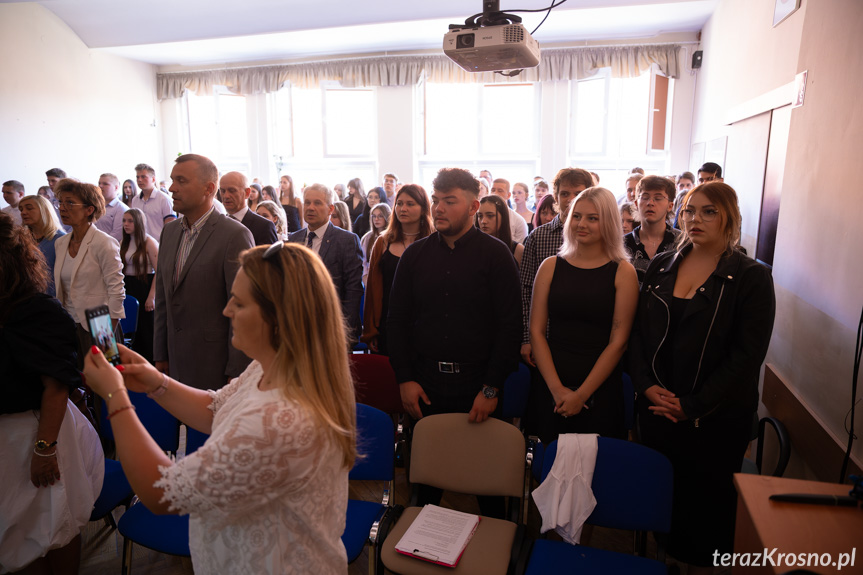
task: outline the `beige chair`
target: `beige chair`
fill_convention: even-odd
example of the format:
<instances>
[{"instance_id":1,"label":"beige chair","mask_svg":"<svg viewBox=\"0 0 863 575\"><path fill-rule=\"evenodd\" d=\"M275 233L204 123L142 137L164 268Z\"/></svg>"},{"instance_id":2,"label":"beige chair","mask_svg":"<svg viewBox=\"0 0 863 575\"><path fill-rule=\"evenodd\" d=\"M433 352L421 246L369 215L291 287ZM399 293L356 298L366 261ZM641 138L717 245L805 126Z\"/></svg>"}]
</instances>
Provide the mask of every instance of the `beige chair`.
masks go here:
<instances>
[{"instance_id":1,"label":"beige chair","mask_svg":"<svg viewBox=\"0 0 863 575\"><path fill-rule=\"evenodd\" d=\"M446 490L477 495L509 497L510 521L486 517L482 518L456 569L436 565L397 553L394 548L422 508L414 506L406 509L383 543L381 557L386 569L399 574L480 574L484 575L505 574L516 556L522 535L522 529L518 522L525 472L525 440L517 428L500 420L490 419L480 424L469 423L466 413L426 416L417 423L414 430L410 470L412 482L432 486ZM416 486L411 502L416 505Z\"/></svg>"}]
</instances>

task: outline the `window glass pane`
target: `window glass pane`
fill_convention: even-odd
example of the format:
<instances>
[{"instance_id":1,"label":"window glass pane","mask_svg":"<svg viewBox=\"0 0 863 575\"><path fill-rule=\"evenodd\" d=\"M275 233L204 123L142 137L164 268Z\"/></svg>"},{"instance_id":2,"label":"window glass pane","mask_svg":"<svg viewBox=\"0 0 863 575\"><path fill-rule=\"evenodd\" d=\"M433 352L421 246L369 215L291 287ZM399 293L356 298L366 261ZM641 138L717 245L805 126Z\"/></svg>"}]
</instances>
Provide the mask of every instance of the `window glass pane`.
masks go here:
<instances>
[{"instance_id":1,"label":"window glass pane","mask_svg":"<svg viewBox=\"0 0 863 575\"><path fill-rule=\"evenodd\" d=\"M452 157L468 157L477 154L477 141L476 132L478 128L477 115L477 86L469 84L440 84L426 83L426 154L431 155L446 155Z\"/></svg>"},{"instance_id":2,"label":"window glass pane","mask_svg":"<svg viewBox=\"0 0 863 575\"><path fill-rule=\"evenodd\" d=\"M325 93L326 135L326 154L334 155L372 156L376 153L375 128L376 122L374 92L370 90L345 90L327 89Z\"/></svg>"},{"instance_id":3,"label":"window glass pane","mask_svg":"<svg viewBox=\"0 0 863 575\"><path fill-rule=\"evenodd\" d=\"M248 131L246 119L246 102L244 97L240 96L220 94L217 98L218 114L218 128L222 154L222 158L247 158L249 154Z\"/></svg>"},{"instance_id":4,"label":"window glass pane","mask_svg":"<svg viewBox=\"0 0 863 575\"><path fill-rule=\"evenodd\" d=\"M216 144L218 142L215 119L215 96L199 97L191 92L187 92L191 152L213 158L218 157L218 150Z\"/></svg>"},{"instance_id":5,"label":"window glass pane","mask_svg":"<svg viewBox=\"0 0 863 575\"><path fill-rule=\"evenodd\" d=\"M273 94L272 104L274 121L272 124L274 127L272 135L275 155L285 157L290 157L293 153L291 108L291 92L290 88L284 88Z\"/></svg>"},{"instance_id":6,"label":"window glass pane","mask_svg":"<svg viewBox=\"0 0 863 575\"><path fill-rule=\"evenodd\" d=\"M323 156L322 101L322 91L318 89L304 89L292 88L292 113L295 148L295 156L305 158L319 158Z\"/></svg>"},{"instance_id":7,"label":"window glass pane","mask_svg":"<svg viewBox=\"0 0 863 575\"><path fill-rule=\"evenodd\" d=\"M518 154L533 153L535 148L536 116L534 104L535 87L531 84L521 84L517 85L482 85L481 137L483 154Z\"/></svg>"},{"instance_id":8,"label":"window glass pane","mask_svg":"<svg viewBox=\"0 0 863 575\"><path fill-rule=\"evenodd\" d=\"M620 105L620 155L625 156L642 156L646 154L647 148L648 107L649 103L650 74L646 73L636 78L620 79L615 80L618 84L618 94Z\"/></svg>"},{"instance_id":9,"label":"window glass pane","mask_svg":"<svg viewBox=\"0 0 863 575\"><path fill-rule=\"evenodd\" d=\"M601 78L581 81L577 82L577 88L575 116L574 150L575 154L601 154L605 151L606 127L606 78Z\"/></svg>"}]
</instances>

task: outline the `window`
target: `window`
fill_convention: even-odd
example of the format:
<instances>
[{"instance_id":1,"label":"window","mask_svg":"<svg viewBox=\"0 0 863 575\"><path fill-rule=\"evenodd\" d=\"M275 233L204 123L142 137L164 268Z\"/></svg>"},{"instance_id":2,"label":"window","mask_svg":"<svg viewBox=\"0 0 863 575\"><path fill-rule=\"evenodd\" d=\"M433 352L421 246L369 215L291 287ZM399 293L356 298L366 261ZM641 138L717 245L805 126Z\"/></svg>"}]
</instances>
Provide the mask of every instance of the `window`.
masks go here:
<instances>
[{"instance_id":1,"label":"window","mask_svg":"<svg viewBox=\"0 0 863 575\"><path fill-rule=\"evenodd\" d=\"M505 177L512 183L519 181L530 183L537 171L539 155L539 119L540 87L534 84L439 84L424 82L418 86L418 131L423 137L419 167L419 181L430 190L431 182L439 169L443 167L456 166L471 170L477 176L482 169L489 169L495 177Z\"/></svg>"},{"instance_id":2,"label":"window","mask_svg":"<svg viewBox=\"0 0 863 575\"><path fill-rule=\"evenodd\" d=\"M323 159L333 157L369 158L376 155L376 105L374 89L345 89L329 86L316 89L302 89L294 87L286 87L272 95L270 109L273 119L274 147L277 155L286 157Z\"/></svg>"},{"instance_id":3,"label":"window","mask_svg":"<svg viewBox=\"0 0 863 575\"><path fill-rule=\"evenodd\" d=\"M626 174L636 166L643 168L647 173L665 173L668 153L663 150L652 150L655 133L655 129L666 129L665 124L654 127L651 121L653 113L652 73L648 72L636 78L611 78L607 68L592 78L571 82L572 107L570 129L570 146L571 164L597 173L600 177L600 184L617 193L622 186ZM669 84L666 94L673 92L673 84Z\"/></svg>"},{"instance_id":4,"label":"window","mask_svg":"<svg viewBox=\"0 0 863 575\"><path fill-rule=\"evenodd\" d=\"M217 89L213 96L200 97L191 92L185 93L189 127L189 142L191 151L208 157L213 160L222 172L236 170L248 174L250 167L249 136L247 121L246 97L233 95L225 89Z\"/></svg>"},{"instance_id":5,"label":"window","mask_svg":"<svg viewBox=\"0 0 863 575\"><path fill-rule=\"evenodd\" d=\"M344 89L334 83L326 83L321 88L305 89L288 86L269 96L269 106L271 145L278 172L292 175L298 189L305 183L319 182L331 185L337 182L345 183L351 178L360 177L367 189L376 186L377 123L375 90L370 88Z\"/></svg>"}]
</instances>

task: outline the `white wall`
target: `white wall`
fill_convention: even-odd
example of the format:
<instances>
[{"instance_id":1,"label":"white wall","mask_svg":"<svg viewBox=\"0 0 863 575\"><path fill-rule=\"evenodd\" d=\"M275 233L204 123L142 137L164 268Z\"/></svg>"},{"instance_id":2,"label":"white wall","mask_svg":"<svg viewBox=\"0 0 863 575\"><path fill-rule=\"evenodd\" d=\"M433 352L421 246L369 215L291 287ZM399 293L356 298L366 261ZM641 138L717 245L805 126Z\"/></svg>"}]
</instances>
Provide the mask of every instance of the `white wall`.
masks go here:
<instances>
[{"instance_id":1,"label":"white wall","mask_svg":"<svg viewBox=\"0 0 863 575\"><path fill-rule=\"evenodd\" d=\"M159 112L155 102L155 67L91 50L54 14L36 3L0 3L0 124L0 181L15 179L23 183L28 194L34 194L40 186L47 184L44 172L53 167L62 168L72 177L95 183L102 172L114 172L120 179L135 178L134 167L139 162L151 163L162 176L160 140L158 136Z\"/></svg>"}]
</instances>

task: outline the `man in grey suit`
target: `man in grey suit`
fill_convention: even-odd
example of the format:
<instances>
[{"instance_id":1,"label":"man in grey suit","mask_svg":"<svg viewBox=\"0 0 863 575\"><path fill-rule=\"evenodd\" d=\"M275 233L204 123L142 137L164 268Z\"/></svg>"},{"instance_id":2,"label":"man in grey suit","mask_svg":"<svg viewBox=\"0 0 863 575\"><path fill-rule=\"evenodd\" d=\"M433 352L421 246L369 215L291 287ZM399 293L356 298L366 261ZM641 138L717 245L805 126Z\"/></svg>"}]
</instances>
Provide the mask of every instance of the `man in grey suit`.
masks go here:
<instances>
[{"instance_id":1,"label":"man in grey suit","mask_svg":"<svg viewBox=\"0 0 863 575\"><path fill-rule=\"evenodd\" d=\"M329 220L334 208L334 193L323 184L311 184L305 188L303 217L308 227L290 234L288 241L304 244L320 256L329 272L341 301L343 313L349 326L348 336L356 342L361 331L360 308L363 293L362 276L362 253L358 237L354 234L331 224Z\"/></svg>"},{"instance_id":2,"label":"man in grey suit","mask_svg":"<svg viewBox=\"0 0 863 575\"><path fill-rule=\"evenodd\" d=\"M268 245L275 243L278 239L275 227L273 223L250 210L247 201L250 196L251 190L248 185L246 176L239 172L234 171L223 175L219 184L222 201L229 217L240 222L250 230L256 245Z\"/></svg>"},{"instance_id":3,"label":"man in grey suit","mask_svg":"<svg viewBox=\"0 0 863 575\"><path fill-rule=\"evenodd\" d=\"M166 224L161 235L156 278L154 356L156 368L185 384L201 389L218 389L242 372L251 360L232 346L230 321L221 314L231 296L231 288L238 269L240 252L254 246L251 232L240 223L218 213L213 207L218 178L217 167L207 158L191 153L177 157L171 174L172 182L170 189L173 200L173 209L185 217Z\"/></svg>"}]
</instances>

